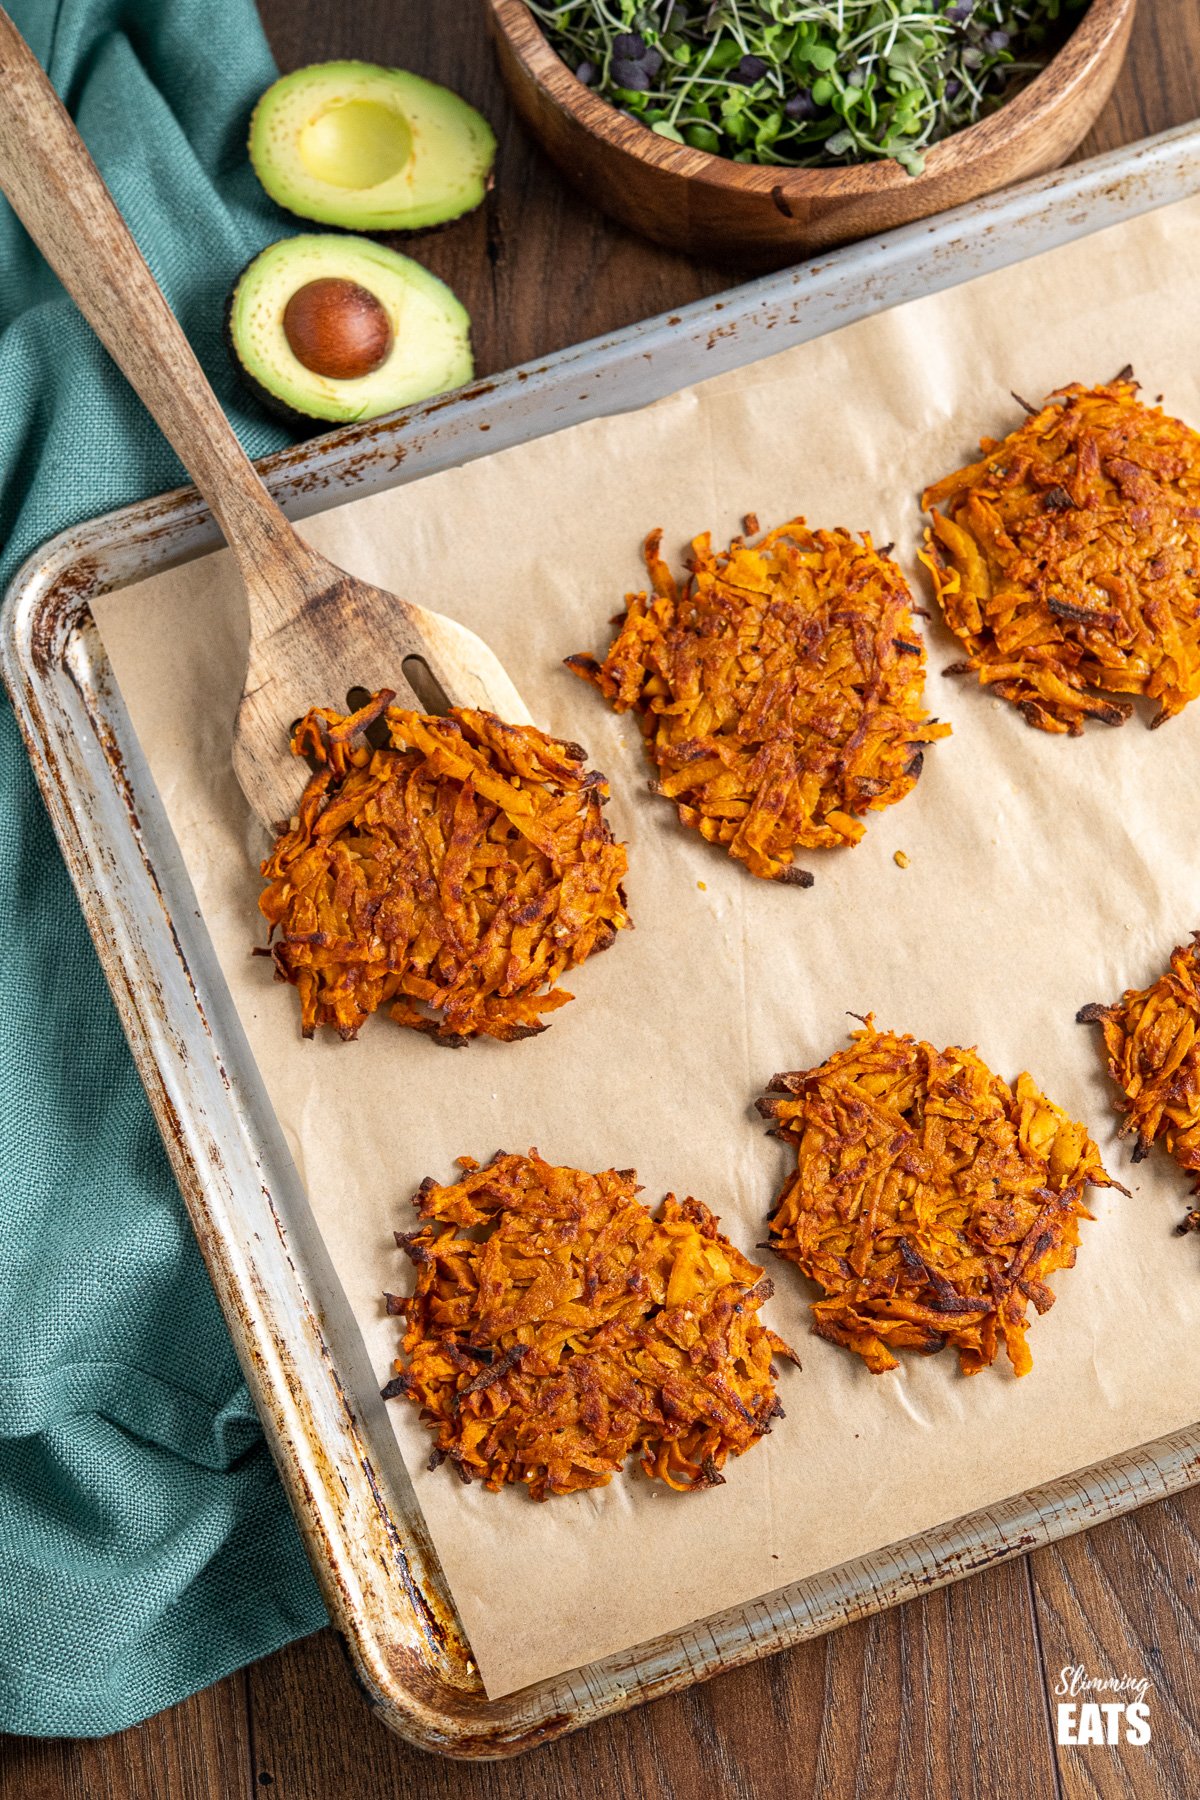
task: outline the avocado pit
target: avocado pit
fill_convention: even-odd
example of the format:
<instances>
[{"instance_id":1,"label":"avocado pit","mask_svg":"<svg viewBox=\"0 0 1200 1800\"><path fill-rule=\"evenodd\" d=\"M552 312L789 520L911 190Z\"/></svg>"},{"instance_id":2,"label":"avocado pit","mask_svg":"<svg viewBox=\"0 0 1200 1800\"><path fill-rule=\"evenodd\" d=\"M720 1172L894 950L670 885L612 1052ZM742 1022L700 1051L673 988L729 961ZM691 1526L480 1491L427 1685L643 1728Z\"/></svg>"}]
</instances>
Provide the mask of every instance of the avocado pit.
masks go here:
<instances>
[{"instance_id":1,"label":"avocado pit","mask_svg":"<svg viewBox=\"0 0 1200 1800\"><path fill-rule=\"evenodd\" d=\"M291 295L283 312L283 331L295 358L312 373L331 380L360 380L381 368L392 346L392 328L388 313L377 297L361 285L345 278L321 277L304 284Z\"/></svg>"}]
</instances>

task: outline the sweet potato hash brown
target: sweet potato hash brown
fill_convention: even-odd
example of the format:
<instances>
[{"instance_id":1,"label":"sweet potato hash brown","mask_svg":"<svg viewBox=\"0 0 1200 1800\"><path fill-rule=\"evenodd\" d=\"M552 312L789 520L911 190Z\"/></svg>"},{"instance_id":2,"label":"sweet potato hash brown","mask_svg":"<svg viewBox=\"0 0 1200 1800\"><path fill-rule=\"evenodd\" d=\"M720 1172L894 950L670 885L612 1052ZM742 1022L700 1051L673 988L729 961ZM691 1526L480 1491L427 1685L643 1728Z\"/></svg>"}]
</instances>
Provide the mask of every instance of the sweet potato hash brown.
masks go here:
<instances>
[{"instance_id":1,"label":"sweet potato hash brown","mask_svg":"<svg viewBox=\"0 0 1200 1800\"><path fill-rule=\"evenodd\" d=\"M651 533L643 547L653 592L627 595L624 621L603 662L584 654L566 659L573 671L596 685L618 712L634 709L657 777L652 790L675 803L679 818L760 876L811 886L812 875L792 865L797 849L854 845L863 836L862 814L894 804L912 789L921 771L924 745L950 732L924 712L924 647L914 628L911 596L902 573L886 554L842 529L812 531L797 517L751 544L736 537L726 551L714 551L709 533L694 539L682 587L660 554L661 530Z\"/></svg>"},{"instance_id":2,"label":"sweet potato hash brown","mask_svg":"<svg viewBox=\"0 0 1200 1800\"><path fill-rule=\"evenodd\" d=\"M1102 1025L1110 1075L1123 1093L1121 1135L1135 1134L1133 1161L1141 1161L1160 1137L1179 1167L1197 1177L1195 1191L1200 1193L1200 934L1195 934L1192 943L1173 950L1168 970L1145 990L1127 990L1117 1004L1084 1006L1077 1016L1080 1021Z\"/></svg>"},{"instance_id":3,"label":"sweet potato hash brown","mask_svg":"<svg viewBox=\"0 0 1200 1800\"><path fill-rule=\"evenodd\" d=\"M1127 695L1143 695L1159 703L1153 726L1175 715L1200 691L1200 433L1137 399L1138 383L1126 375L1091 389L1075 383L1059 391L1003 440L983 439L983 459L929 486L922 500L931 517L925 556L947 624L970 653L952 672L977 671L980 682L1020 708L1029 724L1048 732L1079 734L1087 717L1121 725L1134 709Z\"/></svg>"},{"instance_id":4,"label":"sweet potato hash brown","mask_svg":"<svg viewBox=\"0 0 1200 1800\"><path fill-rule=\"evenodd\" d=\"M699 1201L666 1196L656 1217L638 1200L635 1170L590 1172L549 1165L534 1150L527 1156L499 1152L486 1167L462 1157L463 1176L446 1187L426 1179L413 1202L425 1223L414 1234L395 1234L416 1267L415 1291L409 1297L387 1296L389 1310L406 1318L403 1352L383 1395L413 1400L437 1437L431 1468L449 1457L463 1481L478 1479L490 1490L522 1482L535 1499L606 1485L636 1451L646 1473L681 1491L721 1484L724 1461L751 1447L783 1412L776 1398L772 1355L793 1355L757 1318L772 1283L718 1231L718 1221Z\"/></svg>"},{"instance_id":5,"label":"sweet potato hash brown","mask_svg":"<svg viewBox=\"0 0 1200 1800\"><path fill-rule=\"evenodd\" d=\"M583 750L529 727L506 724L490 713L458 708L440 718L393 707L386 689L352 715L315 708L296 726L291 749L316 765L294 820L261 867L268 886L258 902L271 927L277 975L298 988L305 1036L325 1025L352 1039L368 1015L387 1004L393 1020L456 1046L479 1034L510 1042L545 1029L541 1015L565 1005L573 996L555 985L565 971L611 945L617 931L630 923L621 886L628 860L602 818L608 789L603 775L585 768Z\"/></svg>"},{"instance_id":6,"label":"sweet potato hash brown","mask_svg":"<svg viewBox=\"0 0 1200 1800\"><path fill-rule=\"evenodd\" d=\"M826 1296L813 1304L815 1333L856 1352L876 1374L897 1367L896 1349L957 1350L963 1373L972 1374L994 1362L1001 1339L1017 1376L1028 1373L1027 1304L1044 1313L1055 1300L1046 1277L1075 1262L1079 1220L1091 1217L1082 1201L1085 1187L1113 1185L1087 1132L1044 1096L1027 1073L1012 1087L990 1071L973 1049L938 1049L910 1037L877 1030L868 1016L848 1047L811 1070L776 1075L758 1108L796 1153L796 1167L778 1197L770 1222L770 1246L819 1284Z\"/></svg>"}]
</instances>

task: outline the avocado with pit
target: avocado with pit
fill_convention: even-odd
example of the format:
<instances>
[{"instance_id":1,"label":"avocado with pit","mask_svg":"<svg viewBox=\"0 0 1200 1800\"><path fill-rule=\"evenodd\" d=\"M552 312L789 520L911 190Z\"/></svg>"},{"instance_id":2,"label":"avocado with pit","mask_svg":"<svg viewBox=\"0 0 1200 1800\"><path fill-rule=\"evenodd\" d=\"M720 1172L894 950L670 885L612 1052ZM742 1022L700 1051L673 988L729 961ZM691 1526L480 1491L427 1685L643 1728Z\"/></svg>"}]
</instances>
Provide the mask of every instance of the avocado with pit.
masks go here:
<instances>
[{"instance_id":1,"label":"avocado with pit","mask_svg":"<svg viewBox=\"0 0 1200 1800\"><path fill-rule=\"evenodd\" d=\"M373 418L464 384L473 376L469 314L448 287L414 260L368 239L332 234L305 234L272 244L245 266L230 295L226 317L226 337L237 371L265 405L294 423L312 420L342 422Z\"/></svg>"},{"instance_id":2,"label":"avocado with pit","mask_svg":"<svg viewBox=\"0 0 1200 1800\"><path fill-rule=\"evenodd\" d=\"M442 225L477 208L487 191L497 143L489 124L478 112L450 90L406 71L351 60L307 66L282 77L263 93L251 118L249 156L264 189L279 205L304 218L358 232L416 231Z\"/></svg>"}]
</instances>

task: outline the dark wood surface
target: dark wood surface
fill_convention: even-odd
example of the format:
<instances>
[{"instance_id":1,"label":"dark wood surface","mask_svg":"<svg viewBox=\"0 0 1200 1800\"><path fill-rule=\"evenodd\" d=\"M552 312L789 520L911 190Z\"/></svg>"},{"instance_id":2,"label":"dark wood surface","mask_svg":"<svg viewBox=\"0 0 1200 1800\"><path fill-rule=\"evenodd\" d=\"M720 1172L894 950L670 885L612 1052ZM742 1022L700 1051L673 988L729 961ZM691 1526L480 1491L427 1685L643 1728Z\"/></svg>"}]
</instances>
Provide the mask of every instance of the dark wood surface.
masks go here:
<instances>
[{"instance_id":1,"label":"dark wood surface","mask_svg":"<svg viewBox=\"0 0 1200 1800\"><path fill-rule=\"evenodd\" d=\"M329 1631L270 1658L140 1727L100 1743L11 1740L0 1748L0 1800L470 1800L691 1800L697 1796L760 1800L893 1796L898 1800L1184 1799L1200 1791L1200 1490L1091 1532L509 1763L466 1768L413 1752L370 1718ZM498 179L492 200L476 217L419 244L419 256L455 286L473 314L481 370L495 370L730 285L730 275L649 247L607 223L574 198L523 139L499 93L474 0L262 0L263 17L282 66L346 55L404 64L457 87L491 115L501 135ZM1142 0L1129 62L1084 154L1119 144L1200 114L1200 0ZM1152 1681L1150 1746L1056 1747L1051 1689L1060 1668L1080 1663L1096 1674L1147 1675Z\"/></svg>"}]
</instances>

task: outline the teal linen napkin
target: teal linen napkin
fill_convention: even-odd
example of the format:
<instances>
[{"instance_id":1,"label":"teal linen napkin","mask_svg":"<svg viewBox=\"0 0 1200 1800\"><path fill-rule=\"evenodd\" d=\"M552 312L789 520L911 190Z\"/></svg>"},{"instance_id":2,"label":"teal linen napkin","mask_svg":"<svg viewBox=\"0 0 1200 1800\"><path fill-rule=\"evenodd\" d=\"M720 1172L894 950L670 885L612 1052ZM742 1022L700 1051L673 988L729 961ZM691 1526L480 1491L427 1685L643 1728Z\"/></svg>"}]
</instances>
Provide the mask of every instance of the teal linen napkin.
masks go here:
<instances>
[{"instance_id":1,"label":"teal linen napkin","mask_svg":"<svg viewBox=\"0 0 1200 1800\"><path fill-rule=\"evenodd\" d=\"M324 1622L324 1612L6 702L0 702L0 1518L0 1728L15 1733L99 1736L139 1720ZM242 263L289 228L258 189L244 153L249 108L275 72L250 0L10 0L10 10L69 109L251 454L284 442L280 430L238 399L220 342L223 297ZM0 587L52 532L185 479L173 454L0 199Z\"/></svg>"}]
</instances>

